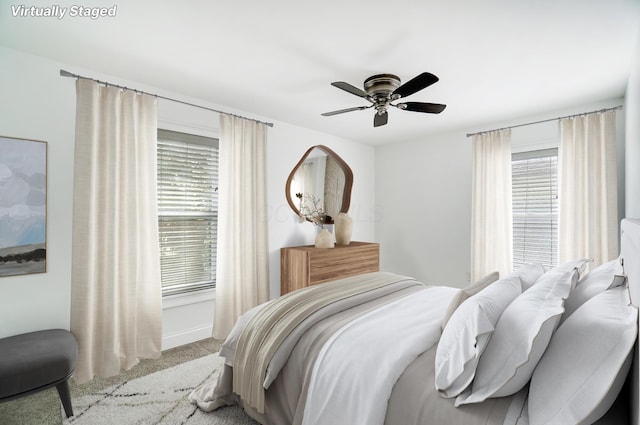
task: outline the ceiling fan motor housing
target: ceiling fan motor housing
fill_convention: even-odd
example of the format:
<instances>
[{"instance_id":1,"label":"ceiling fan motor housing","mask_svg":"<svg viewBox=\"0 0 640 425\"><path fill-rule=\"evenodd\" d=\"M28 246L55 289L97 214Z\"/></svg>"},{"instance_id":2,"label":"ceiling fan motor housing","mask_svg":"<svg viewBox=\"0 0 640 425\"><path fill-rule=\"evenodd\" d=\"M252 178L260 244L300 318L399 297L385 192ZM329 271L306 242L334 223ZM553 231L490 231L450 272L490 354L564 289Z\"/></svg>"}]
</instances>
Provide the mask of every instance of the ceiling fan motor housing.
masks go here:
<instances>
[{"instance_id":1,"label":"ceiling fan motor housing","mask_svg":"<svg viewBox=\"0 0 640 425\"><path fill-rule=\"evenodd\" d=\"M372 99L375 105L375 109L379 115L386 113L389 103L392 99L391 94L399 87L401 82L400 78L392 74L378 74L366 79L364 83L364 88L366 92Z\"/></svg>"},{"instance_id":2,"label":"ceiling fan motor housing","mask_svg":"<svg viewBox=\"0 0 640 425\"><path fill-rule=\"evenodd\" d=\"M373 97L382 96L387 97L399 87L401 82L400 78L392 74L378 74L366 79L364 83L364 88L367 94Z\"/></svg>"}]
</instances>

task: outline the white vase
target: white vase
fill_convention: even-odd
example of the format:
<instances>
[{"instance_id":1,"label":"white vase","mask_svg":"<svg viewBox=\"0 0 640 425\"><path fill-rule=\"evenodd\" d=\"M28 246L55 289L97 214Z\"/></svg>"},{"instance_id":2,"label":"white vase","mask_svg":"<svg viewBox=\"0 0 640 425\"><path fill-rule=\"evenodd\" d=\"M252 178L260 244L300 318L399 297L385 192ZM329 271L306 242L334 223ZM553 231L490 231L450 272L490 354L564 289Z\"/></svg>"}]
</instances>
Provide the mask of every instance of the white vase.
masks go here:
<instances>
[{"instance_id":1,"label":"white vase","mask_svg":"<svg viewBox=\"0 0 640 425\"><path fill-rule=\"evenodd\" d=\"M333 236L328 230L323 228L316 237L315 242L315 248L333 248L334 246L333 240Z\"/></svg>"},{"instance_id":2,"label":"white vase","mask_svg":"<svg viewBox=\"0 0 640 425\"><path fill-rule=\"evenodd\" d=\"M353 221L351 217L346 213L340 212L334 220L335 228L335 233L336 241L337 245L341 245L345 246L350 244L352 235Z\"/></svg>"}]
</instances>

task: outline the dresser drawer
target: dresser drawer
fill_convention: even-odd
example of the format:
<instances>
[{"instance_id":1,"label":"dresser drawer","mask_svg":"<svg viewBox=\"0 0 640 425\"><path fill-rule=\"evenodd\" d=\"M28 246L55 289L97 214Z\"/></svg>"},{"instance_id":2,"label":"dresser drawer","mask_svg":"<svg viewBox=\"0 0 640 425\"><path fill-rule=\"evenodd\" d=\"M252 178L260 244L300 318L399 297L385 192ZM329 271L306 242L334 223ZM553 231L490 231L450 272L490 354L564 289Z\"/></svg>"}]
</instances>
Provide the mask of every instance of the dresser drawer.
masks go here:
<instances>
[{"instance_id":1,"label":"dresser drawer","mask_svg":"<svg viewBox=\"0 0 640 425\"><path fill-rule=\"evenodd\" d=\"M355 247L346 252L340 248L333 248L334 252L329 253L330 249L323 252L311 253L309 260L309 284L315 284L339 278L344 277L371 272L379 271L379 248L377 244L369 244Z\"/></svg>"},{"instance_id":2,"label":"dresser drawer","mask_svg":"<svg viewBox=\"0 0 640 425\"><path fill-rule=\"evenodd\" d=\"M353 275L379 271L379 243L353 242L349 245L326 249L319 249L312 246L290 247L281 249L281 294L316 284Z\"/></svg>"}]
</instances>

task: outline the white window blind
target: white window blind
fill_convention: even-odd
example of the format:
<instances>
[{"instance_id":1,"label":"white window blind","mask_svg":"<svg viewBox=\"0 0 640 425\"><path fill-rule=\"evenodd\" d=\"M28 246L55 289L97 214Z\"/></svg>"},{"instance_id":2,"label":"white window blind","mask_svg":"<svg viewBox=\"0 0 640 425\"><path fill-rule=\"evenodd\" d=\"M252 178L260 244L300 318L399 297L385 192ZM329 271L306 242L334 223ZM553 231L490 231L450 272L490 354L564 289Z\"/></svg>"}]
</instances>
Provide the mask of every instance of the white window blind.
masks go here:
<instances>
[{"instance_id":1,"label":"white window blind","mask_svg":"<svg viewBox=\"0 0 640 425\"><path fill-rule=\"evenodd\" d=\"M216 139L158 129L158 205L161 267L163 295L167 295L208 288L215 286L216 266L216 245L218 206L218 143Z\"/></svg>"},{"instance_id":2,"label":"white window blind","mask_svg":"<svg viewBox=\"0 0 640 425\"><path fill-rule=\"evenodd\" d=\"M558 251L557 247L558 243L557 228L558 219L557 184L558 166L557 149L542 150L512 154L512 193L513 215L513 265L515 269L526 263L538 263L550 268L557 265Z\"/></svg>"}]
</instances>

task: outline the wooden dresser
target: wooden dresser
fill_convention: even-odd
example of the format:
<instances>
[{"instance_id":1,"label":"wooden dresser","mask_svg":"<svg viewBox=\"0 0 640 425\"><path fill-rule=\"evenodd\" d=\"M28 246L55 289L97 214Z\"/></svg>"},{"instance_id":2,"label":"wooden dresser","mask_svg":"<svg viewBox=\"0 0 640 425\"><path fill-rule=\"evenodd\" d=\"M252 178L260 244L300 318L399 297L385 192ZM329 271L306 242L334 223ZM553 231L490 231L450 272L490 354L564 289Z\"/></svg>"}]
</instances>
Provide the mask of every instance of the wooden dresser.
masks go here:
<instances>
[{"instance_id":1,"label":"wooden dresser","mask_svg":"<svg viewBox=\"0 0 640 425\"><path fill-rule=\"evenodd\" d=\"M379 243L352 242L347 246L337 246L333 248L321 249L310 246L301 246L281 248L281 295L312 285L344 277L371 272L379 271Z\"/></svg>"}]
</instances>

